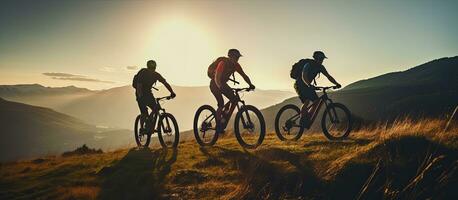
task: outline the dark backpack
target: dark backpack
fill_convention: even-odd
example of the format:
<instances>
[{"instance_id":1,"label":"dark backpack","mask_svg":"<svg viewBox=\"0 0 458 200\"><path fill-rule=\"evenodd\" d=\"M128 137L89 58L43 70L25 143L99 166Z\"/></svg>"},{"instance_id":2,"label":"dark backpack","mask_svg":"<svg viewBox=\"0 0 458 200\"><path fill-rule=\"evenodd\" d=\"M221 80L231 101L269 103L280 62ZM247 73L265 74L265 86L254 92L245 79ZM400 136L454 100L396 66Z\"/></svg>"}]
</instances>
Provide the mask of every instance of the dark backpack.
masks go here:
<instances>
[{"instance_id":1,"label":"dark backpack","mask_svg":"<svg viewBox=\"0 0 458 200\"><path fill-rule=\"evenodd\" d=\"M138 80L138 74L134 75L134 77L132 83L132 87L136 89Z\"/></svg>"},{"instance_id":2,"label":"dark backpack","mask_svg":"<svg viewBox=\"0 0 458 200\"><path fill-rule=\"evenodd\" d=\"M291 70L290 72L290 76L291 78L296 80L300 78L301 78L302 72L304 65L310 61L310 59L301 59L293 65Z\"/></svg>"},{"instance_id":3,"label":"dark backpack","mask_svg":"<svg viewBox=\"0 0 458 200\"><path fill-rule=\"evenodd\" d=\"M219 62L224 60L227 58L225 57L220 57L215 60L215 61L210 64L207 70L207 74L210 79L213 79L215 74L216 69Z\"/></svg>"},{"instance_id":4,"label":"dark backpack","mask_svg":"<svg viewBox=\"0 0 458 200\"><path fill-rule=\"evenodd\" d=\"M146 69L141 69L141 71L140 69L134 77L132 83L132 87L136 89L138 81L139 74L144 72L142 71Z\"/></svg>"}]
</instances>

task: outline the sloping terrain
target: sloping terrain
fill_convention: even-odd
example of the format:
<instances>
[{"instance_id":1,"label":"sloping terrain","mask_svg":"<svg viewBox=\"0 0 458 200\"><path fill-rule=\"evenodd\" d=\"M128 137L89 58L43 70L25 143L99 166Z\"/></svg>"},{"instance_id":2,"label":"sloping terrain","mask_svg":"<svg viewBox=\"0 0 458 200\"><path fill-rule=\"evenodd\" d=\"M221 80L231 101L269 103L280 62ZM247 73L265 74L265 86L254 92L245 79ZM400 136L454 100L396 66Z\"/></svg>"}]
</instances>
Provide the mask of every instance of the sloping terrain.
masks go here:
<instances>
[{"instance_id":1,"label":"sloping terrain","mask_svg":"<svg viewBox=\"0 0 458 200\"><path fill-rule=\"evenodd\" d=\"M349 90L367 88L373 88L391 86L406 86L429 85L433 85L439 88L444 87L457 86L450 83L457 83L458 67L458 56L454 57L437 59L420 65L404 71L388 73L386 74L364 80L360 80L345 87L345 90Z\"/></svg>"},{"instance_id":2,"label":"sloping terrain","mask_svg":"<svg viewBox=\"0 0 458 200\"><path fill-rule=\"evenodd\" d=\"M400 117L408 116L413 118L432 117L441 117L445 113L449 113L453 111L457 105L458 99L458 56L456 57L438 59L418 66L402 72L398 72L390 73L369 79L355 82L342 89L329 94L330 98L336 102L345 104L353 114L366 120L377 121L391 120ZM287 104L294 104L298 105L301 103L297 97L293 97L279 104L267 108L263 111L266 121L273 121L276 114L281 107Z\"/></svg>"},{"instance_id":3,"label":"sloping terrain","mask_svg":"<svg viewBox=\"0 0 458 200\"><path fill-rule=\"evenodd\" d=\"M118 148L126 144L126 131L120 130L102 130L98 129L94 126L87 124L78 119L72 117L52 110L48 108L38 107L4 100L0 98L0 161L11 160L49 154L53 154L68 150L73 149L79 145L86 144L96 145L99 148Z\"/></svg>"},{"instance_id":4,"label":"sloping terrain","mask_svg":"<svg viewBox=\"0 0 458 200\"><path fill-rule=\"evenodd\" d=\"M363 130L352 134L350 139L342 141L328 141L320 134L306 134L299 142L285 143L276 139L273 133L269 133L262 146L253 152L241 149L232 135L225 136L213 147L201 148L193 141L181 142L178 150L163 150L154 144L151 149L140 148L123 149L106 153L64 157L54 156L27 161L2 164L0 172L0 199L24 198L89 199L276 199L384 199L428 199L457 199L456 185L458 164L458 136L456 127L447 132L443 132L444 121L434 120L410 121L397 121L389 127L382 125L375 129Z\"/></svg>"}]
</instances>

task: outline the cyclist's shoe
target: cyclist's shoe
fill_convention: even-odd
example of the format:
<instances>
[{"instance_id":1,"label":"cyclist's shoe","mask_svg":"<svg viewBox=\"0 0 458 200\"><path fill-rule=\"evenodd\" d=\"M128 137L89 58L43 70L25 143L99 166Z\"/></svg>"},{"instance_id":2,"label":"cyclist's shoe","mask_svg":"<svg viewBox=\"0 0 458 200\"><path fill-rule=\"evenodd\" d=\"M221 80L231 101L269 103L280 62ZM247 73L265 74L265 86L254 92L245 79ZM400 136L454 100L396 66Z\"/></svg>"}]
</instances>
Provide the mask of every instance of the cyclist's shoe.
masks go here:
<instances>
[{"instance_id":1,"label":"cyclist's shoe","mask_svg":"<svg viewBox=\"0 0 458 200\"><path fill-rule=\"evenodd\" d=\"M309 129L311 125L311 121L307 115L302 115L300 119L300 125L305 128Z\"/></svg>"}]
</instances>

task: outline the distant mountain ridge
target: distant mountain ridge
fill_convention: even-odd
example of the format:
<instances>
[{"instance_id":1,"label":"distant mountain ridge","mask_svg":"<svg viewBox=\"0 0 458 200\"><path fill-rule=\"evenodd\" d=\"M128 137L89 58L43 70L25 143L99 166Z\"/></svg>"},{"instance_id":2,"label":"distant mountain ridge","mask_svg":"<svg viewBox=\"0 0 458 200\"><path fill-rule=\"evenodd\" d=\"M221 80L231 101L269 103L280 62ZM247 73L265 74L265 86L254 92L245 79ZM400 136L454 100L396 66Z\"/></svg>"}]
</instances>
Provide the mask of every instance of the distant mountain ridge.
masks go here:
<instances>
[{"instance_id":1,"label":"distant mountain ridge","mask_svg":"<svg viewBox=\"0 0 458 200\"><path fill-rule=\"evenodd\" d=\"M132 137L124 131L107 130L104 132L92 125L87 124L80 120L70 116L60 113L48 108L39 107L5 100L0 97L0 161L4 161L58 153L65 151L71 150L78 146L85 144L91 145L100 148L118 147L127 145Z\"/></svg>"},{"instance_id":2,"label":"distant mountain ridge","mask_svg":"<svg viewBox=\"0 0 458 200\"><path fill-rule=\"evenodd\" d=\"M432 117L443 117L450 113L458 104L458 56L438 59L415 67L405 71L389 73L369 79L358 81L347 86L341 90L329 93L329 96L336 102L344 103L351 111L355 115L371 121L387 120L408 115L413 118ZM268 124L273 123L275 115L281 107L287 104L293 104L300 105L300 100L296 97L288 99L281 103L262 110ZM318 119L315 124L319 123Z\"/></svg>"},{"instance_id":3,"label":"distant mountain ridge","mask_svg":"<svg viewBox=\"0 0 458 200\"><path fill-rule=\"evenodd\" d=\"M401 86L424 85L433 85L437 87L447 87L443 84L449 84L454 83L458 86L458 56L453 57L437 59L423 64L409 69L404 71L387 73L373 78L357 81L345 87L344 90L357 89L368 88L383 87L394 86L398 87Z\"/></svg>"},{"instance_id":4,"label":"distant mountain ridge","mask_svg":"<svg viewBox=\"0 0 458 200\"><path fill-rule=\"evenodd\" d=\"M0 85L0 94L2 94L2 96L12 96L21 95L28 94L26 95L36 94L40 94L42 95L43 93L50 94L57 94L78 93L85 93L96 92L85 88L81 88L73 86L57 87L46 87L42 85L38 84L19 84L17 85Z\"/></svg>"},{"instance_id":5,"label":"distant mountain ridge","mask_svg":"<svg viewBox=\"0 0 458 200\"><path fill-rule=\"evenodd\" d=\"M10 100L38 106L48 107L60 112L71 115L83 120L88 123L104 126L122 128L132 129L134 120L139 111L135 96L134 90L130 85L97 91L76 88L48 88L37 85L19 86L0 86L0 88L12 88L19 87L16 90L8 89L15 92L7 93L0 89L0 97ZM182 130L187 130L191 129L193 116L198 107L204 104L216 105L216 101L207 86L172 86L177 94L177 98L166 102L164 108L176 116ZM257 89L256 92L244 93L244 99L250 104L256 105L261 108L270 106L294 95L294 93L286 91L268 90ZM159 91L153 91L156 97L168 95L168 91L163 86L159 86ZM30 88L35 88L40 91L44 90L48 92L22 92ZM74 92L72 92L62 90L68 89Z\"/></svg>"}]
</instances>

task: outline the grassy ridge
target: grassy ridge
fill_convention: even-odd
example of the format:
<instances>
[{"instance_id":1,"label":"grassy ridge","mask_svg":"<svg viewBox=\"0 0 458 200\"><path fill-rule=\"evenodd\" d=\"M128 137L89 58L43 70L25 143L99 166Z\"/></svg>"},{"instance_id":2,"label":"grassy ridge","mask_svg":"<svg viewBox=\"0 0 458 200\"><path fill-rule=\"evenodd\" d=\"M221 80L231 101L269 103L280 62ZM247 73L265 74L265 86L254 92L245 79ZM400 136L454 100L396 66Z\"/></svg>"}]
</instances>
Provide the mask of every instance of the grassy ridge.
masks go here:
<instances>
[{"instance_id":1,"label":"grassy ridge","mask_svg":"<svg viewBox=\"0 0 458 200\"><path fill-rule=\"evenodd\" d=\"M192 140L181 143L178 150L161 150L157 145L149 149L140 149L134 148L99 154L63 157L50 157L12 163L3 163L0 167L0 199L29 198L86 199L217 199L298 199L322 198L329 199L356 198L370 199L391 198L413 198L422 199L432 197L440 199L457 198L457 191L451 187L456 186L458 163L458 128L443 133L444 121L438 120L428 120L416 121L402 120L388 126L382 124L369 130L361 130L353 134L348 140L336 142L329 141L321 134L305 134L300 142L284 143L279 141L273 133L269 133L260 149L253 151L245 151L236 143L236 139L230 134L221 138L215 147L201 148Z\"/></svg>"}]
</instances>

